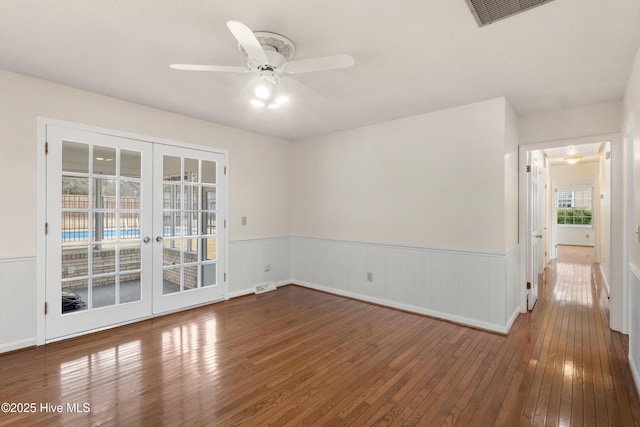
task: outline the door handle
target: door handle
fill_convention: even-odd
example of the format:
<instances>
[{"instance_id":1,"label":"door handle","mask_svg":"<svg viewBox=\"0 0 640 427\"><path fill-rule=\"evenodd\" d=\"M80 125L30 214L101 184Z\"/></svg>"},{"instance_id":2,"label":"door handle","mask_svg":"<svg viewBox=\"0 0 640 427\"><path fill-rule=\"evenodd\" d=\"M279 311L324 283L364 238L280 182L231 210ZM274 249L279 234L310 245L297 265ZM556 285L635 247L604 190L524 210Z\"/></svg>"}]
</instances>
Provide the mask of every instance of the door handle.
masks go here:
<instances>
[{"instance_id":1,"label":"door handle","mask_svg":"<svg viewBox=\"0 0 640 427\"><path fill-rule=\"evenodd\" d=\"M143 242L146 244L148 244L151 240L152 239L148 236L146 236L143 238Z\"/></svg>"},{"instance_id":2,"label":"door handle","mask_svg":"<svg viewBox=\"0 0 640 427\"><path fill-rule=\"evenodd\" d=\"M163 238L162 236L157 236L155 240L157 241L155 242L162 242Z\"/></svg>"},{"instance_id":3,"label":"door handle","mask_svg":"<svg viewBox=\"0 0 640 427\"><path fill-rule=\"evenodd\" d=\"M543 237L543 235L541 234L534 236L539 239L542 239Z\"/></svg>"}]
</instances>

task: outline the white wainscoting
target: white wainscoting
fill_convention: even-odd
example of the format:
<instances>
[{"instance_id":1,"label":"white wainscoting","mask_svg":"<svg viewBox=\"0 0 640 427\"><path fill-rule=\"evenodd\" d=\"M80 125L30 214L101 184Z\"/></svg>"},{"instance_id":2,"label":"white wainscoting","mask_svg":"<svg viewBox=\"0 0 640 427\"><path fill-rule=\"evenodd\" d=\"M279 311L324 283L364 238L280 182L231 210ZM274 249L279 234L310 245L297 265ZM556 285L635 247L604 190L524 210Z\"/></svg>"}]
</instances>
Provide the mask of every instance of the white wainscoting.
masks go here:
<instances>
[{"instance_id":1,"label":"white wainscoting","mask_svg":"<svg viewBox=\"0 0 640 427\"><path fill-rule=\"evenodd\" d=\"M14 256L0 257L0 309L0 353L36 345L37 339L37 332L35 310L36 312L36 255L20 255Z\"/></svg>"},{"instance_id":2,"label":"white wainscoting","mask_svg":"<svg viewBox=\"0 0 640 427\"><path fill-rule=\"evenodd\" d=\"M228 279L229 287L227 298L232 298L254 292L255 285L269 281L273 281L278 286L291 283L291 238L287 236L233 240L230 241L230 270ZM270 266L270 271L265 271L265 266Z\"/></svg>"},{"instance_id":3,"label":"white wainscoting","mask_svg":"<svg viewBox=\"0 0 640 427\"><path fill-rule=\"evenodd\" d=\"M293 283L311 288L405 310L428 315L500 333L507 333L520 312L520 290L517 284L519 273L519 248L504 254L459 251L373 243L302 237L292 237L292 265ZM373 273L373 282L367 282L367 272Z\"/></svg>"},{"instance_id":4,"label":"white wainscoting","mask_svg":"<svg viewBox=\"0 0 640 427\"><path fill-rule=\"evenodd\" d=\"M629 361L637 391L640 393L640 308L640 269L638 265L630 264L629 273L630 300L631 320L629 339Z\"/></svg>"}]
</instances>

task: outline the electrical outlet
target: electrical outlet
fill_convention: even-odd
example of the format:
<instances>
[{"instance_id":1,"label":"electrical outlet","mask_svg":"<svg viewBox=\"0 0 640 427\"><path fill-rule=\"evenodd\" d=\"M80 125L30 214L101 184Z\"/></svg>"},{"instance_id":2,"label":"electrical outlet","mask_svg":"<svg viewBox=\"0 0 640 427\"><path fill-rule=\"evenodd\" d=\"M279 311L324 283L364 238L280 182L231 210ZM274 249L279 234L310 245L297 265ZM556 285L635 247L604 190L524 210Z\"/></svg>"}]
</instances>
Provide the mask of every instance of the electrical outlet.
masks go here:
<instances>
[{"instance_id":1,"label":"electrical outlet","mask_svg":"<svg viewBox=\"0 0 640 427\"><path fill-rule=\"evenodd\" d=\"M373 282L373 272L367 272L367 282Z\"/></svg>"},{"instance_id":2,"label":"electrical outlet","mask_svg":"<svg viewBox=\"0 0 640 427\"><path fill-rule=\"evenodd\" d=\"M586 234L586 235L587 240L590 236L589 234Z\"/></svg>"},{"instance_id":3,"label":"electrical outlet","mask_svg":"<svg viewBox=\"0 0 640 427\"><path fill-rule=\"evenodd\" d=\"M270 272L271 270L271 265L265 265L264 268L264 272Z\"/></svg>"},{"instance_id":4,"label":"electrical outlet","mask_svg":"<svg viewBox=\"0 0 640 427\"><path fill-rule=\"evenodd\" d=\"M241 219L241 224L242 226L246 226L247 224L247 217L245 216L244 215Z\"/></svg>"}]
</instances>

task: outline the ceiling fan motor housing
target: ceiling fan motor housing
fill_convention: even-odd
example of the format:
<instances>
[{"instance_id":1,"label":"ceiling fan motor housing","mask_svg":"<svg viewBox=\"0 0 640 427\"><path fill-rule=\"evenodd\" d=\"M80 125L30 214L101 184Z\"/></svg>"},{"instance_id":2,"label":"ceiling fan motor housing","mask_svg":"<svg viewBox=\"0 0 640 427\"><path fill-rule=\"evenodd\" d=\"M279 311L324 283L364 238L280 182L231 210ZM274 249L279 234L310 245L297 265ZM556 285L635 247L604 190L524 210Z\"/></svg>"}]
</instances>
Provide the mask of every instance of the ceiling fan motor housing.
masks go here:
<instances>
[{"instance_id":1,"label":"ceiling fan motor housing","mask_svg":"<svg viewBox=\"0 0 640 427\"><path fill-rule=\"evenodd\" d=\"M295 46L292 41L282 35L270 32L254 32L254 34L264 51L269 61L269 64L253 64L260 72L274 72L286 62L290 61L295 56ZM241 53L248 58L247 54L240 44L238 46Z\"/></svg>"}]
</instances>

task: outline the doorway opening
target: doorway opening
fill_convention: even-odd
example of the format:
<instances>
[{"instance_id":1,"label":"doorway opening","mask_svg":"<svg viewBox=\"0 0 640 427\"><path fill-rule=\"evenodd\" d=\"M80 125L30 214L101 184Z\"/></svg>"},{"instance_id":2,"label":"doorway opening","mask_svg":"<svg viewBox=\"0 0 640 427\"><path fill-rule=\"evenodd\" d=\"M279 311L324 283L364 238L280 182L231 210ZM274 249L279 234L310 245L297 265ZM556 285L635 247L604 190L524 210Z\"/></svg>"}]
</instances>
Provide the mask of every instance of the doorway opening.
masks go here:
<instances>
[{"instance_id":1,"label":"doorway opening","mask_svg":"<svg viewBox=\"0 0 640 427\"><path fill-rule=\"evenodd\" d=\"M522 306L532 311L537 297L537 284L545 272L549 262L558 258L558 248L563 246L581 248L593 254L593 260L601 270L608 268L610 261L611 194L611 137L604 137L590 140L557 141L520 147L521 180L520 189L520 241L524 248L521 261L523 279ZM607 289L608 270L603 270L602 275Z\"/></svg>"}]
</instances>

